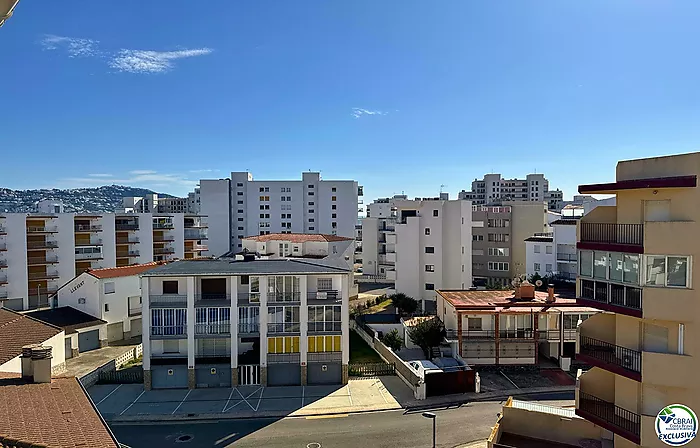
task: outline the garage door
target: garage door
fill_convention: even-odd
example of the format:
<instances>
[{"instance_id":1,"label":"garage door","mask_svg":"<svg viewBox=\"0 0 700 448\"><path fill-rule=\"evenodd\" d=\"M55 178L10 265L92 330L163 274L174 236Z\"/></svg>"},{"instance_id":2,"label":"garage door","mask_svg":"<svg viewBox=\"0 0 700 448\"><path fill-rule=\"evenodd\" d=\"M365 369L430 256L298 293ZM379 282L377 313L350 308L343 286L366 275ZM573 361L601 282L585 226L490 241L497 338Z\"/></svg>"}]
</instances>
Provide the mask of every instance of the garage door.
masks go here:
<instances>
[{"instance_id":1,"label":"garage door","mask_svg":"<svg viewBox=\"0 0 700 448\"><path fill-rule=\"evenodd\" d=\"M142 321L141 317L136 319L131 320L131 337L141 336L142 334Z\"/></svg>"},{"instance_id":2,"label":"garage door","mask_svg":"<svg viewBox=\"0 0 700 448\"><path fill-rule=\"evenodd\" d=\"M79 333L78 337L79 351L81 353L88 351L97 349L100 347L99 338L99 330L93 330L91 331L83 332Z\"/></svg>"},{"instance_id":3,"label":"garage door","mask_svg":"<svg viewBox=\"0 0 700 448\"><path fill-rule=\"evenodd\" d=\"M299 364L269 364L267 368L267 378L268 386L278 386L301 385L301 369Z\"/></svg>"},{"instance_id":4,"label":"garage door","mask_svg":"<svg viewBox=\"0 0 700 448\"><path fill-rule=\"evenodd\" d=\"M197 365L195 371L196 387L200 388L203 387L231 387L231 371L230 364L213 364L211 365Z\"/></svg>"},{"instance_id":5,"label":"garage door","mask_svg":"<svg viewBox=\"0 0 700 448\"><path fill-rule=\"evenodd\" d=\"M65 359L73 358L72 357L71 340L70 336L69 338L65 338Z\"/></svg>"},{"instance_id":6,"label":"garage door","mask_svg":"<svg viewBox=\"0 0 700 448\"><path fill-rule=\"evenodd\" d=\"M328 384L342 384L342 367L341 363L308 363L307 372L307 381L309 385Z\"/></svg>"},{"instance_id":7,"label":"garage door","mask_svg":"<svg viewBox=\"0 0 700 448\"><path fill-rule=\"evenodd\" d=\"M152 366L152 388L157 389L187 388L188 384L188 370L186 365L173 365L169 366L166 365L162 366Z\"/></svg>"},{"instance_id":8,"label":"garage door","mask_svg":"<svg viewBox=\"0 0 700 448\"><path fill-rule=\"evenodd\" d=\"M116 341L123 340L123 322L116 322L118 323L107 324L107 338L108 342L112 342Z\"/></svg>"}]
</instances>

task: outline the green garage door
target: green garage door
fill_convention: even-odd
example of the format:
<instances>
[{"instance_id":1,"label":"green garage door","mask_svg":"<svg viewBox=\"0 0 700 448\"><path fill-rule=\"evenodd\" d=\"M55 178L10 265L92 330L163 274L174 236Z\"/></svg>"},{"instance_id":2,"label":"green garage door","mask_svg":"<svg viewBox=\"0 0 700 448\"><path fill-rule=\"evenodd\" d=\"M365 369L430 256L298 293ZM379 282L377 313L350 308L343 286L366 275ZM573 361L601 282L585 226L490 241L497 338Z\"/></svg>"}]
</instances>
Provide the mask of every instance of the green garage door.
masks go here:
<instances>
[{"instance_id":1,"label":"green garage door","mask_svg":"<svg viewBox=\"0 0 700 448\"><path fill-rule=\"evenodd\" d=\"M93 330L91 331L83 332L79 333L78 338L79 352L82 353L88 351L94 350L100 348L99 335L99 330Z\"/></svg>"}]
</instances>

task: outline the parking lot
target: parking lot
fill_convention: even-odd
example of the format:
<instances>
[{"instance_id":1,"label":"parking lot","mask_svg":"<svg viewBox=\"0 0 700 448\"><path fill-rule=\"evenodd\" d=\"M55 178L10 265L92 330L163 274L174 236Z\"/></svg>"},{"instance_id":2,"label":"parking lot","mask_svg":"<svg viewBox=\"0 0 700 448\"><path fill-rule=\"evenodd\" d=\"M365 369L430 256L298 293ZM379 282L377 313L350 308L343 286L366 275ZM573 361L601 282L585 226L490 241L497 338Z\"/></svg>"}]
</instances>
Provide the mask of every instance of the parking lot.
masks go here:
<instances>
[{"instance_id":1,"label":"parking lot","mask_svg":"<svg viewBox=\"0 0 700 448\"><path fill-rule=\"evenodd\" d=\"M382 381L401 381L394 377L351 380L348 385L268 387L258 386L240 386L232 388L218 388L158 390L145 391L141 384L97 385L90 388L88 392L101 413L107 421L132 419L141 416L173 416L190 417L216 414L237 417L296 415L309 415L319 412L355 412L363 410L399 409L400 405L384 385Z\"/></svg>"}]
</instances>

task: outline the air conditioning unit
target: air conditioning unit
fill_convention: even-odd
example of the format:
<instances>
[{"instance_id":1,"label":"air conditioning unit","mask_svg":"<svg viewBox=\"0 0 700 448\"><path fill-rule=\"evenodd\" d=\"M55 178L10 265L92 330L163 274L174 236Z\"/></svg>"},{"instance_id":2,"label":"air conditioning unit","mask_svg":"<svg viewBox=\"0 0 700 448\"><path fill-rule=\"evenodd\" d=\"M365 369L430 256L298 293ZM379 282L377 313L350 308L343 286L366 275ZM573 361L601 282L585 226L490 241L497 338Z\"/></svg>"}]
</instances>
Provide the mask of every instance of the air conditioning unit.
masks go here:
<instances>
[{"instance_id":1,"label":"air conditioning unit","mask_svg":"<svg viewBox=\"0 0 700 448\"><path fill-rule=\"evenodd\" d=\"M327 299L328 295L328 293L326 292L317 292L317 299L323 300Z\"/></svg>"},{"instance_id":2,"label":"air conditioning unit","mask_svg":"<svg viewBox=\"0 0 700 448\"><path fill-rule=\"evenodd\" d=\"M627 368L632 368L633 361L631 356L627 355L624 355L622 359L623 366Z\"/></svg>"}]
</instances>

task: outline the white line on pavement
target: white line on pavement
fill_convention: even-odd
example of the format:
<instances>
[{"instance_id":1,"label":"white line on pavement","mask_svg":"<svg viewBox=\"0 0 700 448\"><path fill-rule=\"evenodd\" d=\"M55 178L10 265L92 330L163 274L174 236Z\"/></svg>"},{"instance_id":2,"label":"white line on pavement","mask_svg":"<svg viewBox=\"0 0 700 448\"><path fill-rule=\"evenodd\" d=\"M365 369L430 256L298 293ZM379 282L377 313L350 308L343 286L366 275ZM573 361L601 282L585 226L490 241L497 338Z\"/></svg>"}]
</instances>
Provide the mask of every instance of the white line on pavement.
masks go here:
<instances>
[{"instance_id":1,"label":"white line on pavement","mask_svg":"<svg viewBox=\"0 0 700 448\"><path fill-rule=\"evenodd\" d=\"M520 389L520 387L518 387L508 376L504 375L506 374L502 371L499 372L514 386L518 389Z\"/></svg>"},{"instance_id":2,"label":"white line on pavement","mask_svg":"<svg viewBox=\"0 0 700 448\"><path fill-rule=\"evenodd\" d=\"M261 391L259 399L255 409L256 413L258 409L261 401L264 390L264 387L260 387Z\"/></svg>"},{"instance_id":3,"label":"white line on pavement","mask_svg":"<svg viewBox=\"0 0 700 448\"><path fill-rule=\"evenodd\" d=\"M247 400L247 398L249 398L257 392L261 390L262 386L247 396L245 398L238 389L238 388L235 389L238 393L241 398L242 401L240 401L229 408L224 410L223 412L227 412L227 411L232 409L242 402L246 402L251 409L255 411L256 410Z\"/></svg>"},{"instance_id":4,"label":"white line on pavement","mask_svg":"<svg viewBox=\"0 0 700 448\"><path fill-rule=\"evenodd\" d=\"M221 412L225 412L228 405L232 397L233 393L236 388L234 387L233 387L225 404Z\"/></svg>"},{"instance_id":5,"label":"white line on pavement","mask_svg":"<svg viewBox=\"0 0 700 448\"><path fill-rule=\"evenodd\" d=\"M301 405L302 409L304 406L304 402L305 390L305 386L302 386L302 390Z\"/></svg>"},{"instance_id":6,"label":"white line on pavement","mask_svg":"<svg viewBox=\"0 0 700 448\"><path fill-rule=\"evenodd\" d=\"M350 402L350 406L353 406L353 403L350 390L349 384L347 385L346 386L348 394L349 402Z\"/></svg>"},{"instance_id":7,"label":"white line on pavement","mask_svg":"<svg viewBox=\"0 0 700 448\"><path fill-rule=\"evenodd\" d=\"M145 391L146 390L142 391L140 395L119 414L119 415L123 415L127 410L135 404L138 400L145 392Z\"/></svg>"},{"instance_id":8,"label":"white line on pavement","mask_svg":"<svg viewBox=\"0 0 700 448\"><path fill-rule=\"evenodd\" d=\"M103 402L121 387L122 384L120 384L107 395L97 403L96 402L96 406L102 403Z\"/></svg>"},{"instance_id":9,"label":"white line on pavement","mask_svg":"<svg viewBox=\"0 0 700 448\"><path fill-rule=\"evenodd\" d=\"M176 414L175 413L185 401L193 389L190 389L182 400L171 414L172 415Z\"/></svg>"},{"instance_id":10,"label":"white line on pavement","mask_svg":"<svg viewBox=\"0 0 700 448\"><path fill-rule=\"evenodd\" d=\"M238 433L233 433L220 439L215 442L215 445L219 445L222 444L228 440L238 435Z\"/></svg>"}]
</instances>

